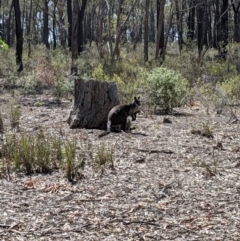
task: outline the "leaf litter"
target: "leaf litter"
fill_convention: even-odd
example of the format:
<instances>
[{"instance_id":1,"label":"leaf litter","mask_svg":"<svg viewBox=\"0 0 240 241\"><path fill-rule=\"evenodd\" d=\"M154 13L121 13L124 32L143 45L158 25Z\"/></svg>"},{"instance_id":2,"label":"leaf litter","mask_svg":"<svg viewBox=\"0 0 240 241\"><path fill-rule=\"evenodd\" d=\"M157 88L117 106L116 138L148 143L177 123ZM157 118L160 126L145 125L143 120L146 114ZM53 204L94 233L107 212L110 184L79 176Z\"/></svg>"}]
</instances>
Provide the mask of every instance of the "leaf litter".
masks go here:
<instances>
[{"instance_id":1,"label":"leaf litter","mask_svg":"<svg viewBox=\"0 0 240 241\"><path fill-rule=\"evenodd\" d=\"M177 110L185 115L154 116L144 117L140 115L132 125L136 128L130 133L111 133L107 136L102 138L96 138L102 131L81 129L71 130L66 122L71 103L65 101L60 105L34 105L34 101L48 103L50 96L38 96L39 99L28 97L22 97L18 100L23 114L20 120L20 131L32 133L42 128L47 133L58 135L60 128L63 141L76 137L79 143L84 139L92 142L91 150L94 157L98 148L104 145L110 147L114 146L114 169L105 167L102 176L99 169L94 165L93 160L87 160L83 173L84 177L73 184L68 182L64 170L60 169L46 175L40 174L26 176L21 173L12 173L10 181L2 175L0 181L0 212L1 216L0 227L0 240L179 240L240 240L240 179L239 170L240 156L239 123L228 123L229 116L215 114L214 109L206 111L201 106L197 110L186 107ZM207 129L212 138L207 138L202 131ZM240 109L236 109L236 116L240 114ZM191 130L200 130L194 134ZM164 117L171 121L166 122Z\"/></svg>"}]
</instances>

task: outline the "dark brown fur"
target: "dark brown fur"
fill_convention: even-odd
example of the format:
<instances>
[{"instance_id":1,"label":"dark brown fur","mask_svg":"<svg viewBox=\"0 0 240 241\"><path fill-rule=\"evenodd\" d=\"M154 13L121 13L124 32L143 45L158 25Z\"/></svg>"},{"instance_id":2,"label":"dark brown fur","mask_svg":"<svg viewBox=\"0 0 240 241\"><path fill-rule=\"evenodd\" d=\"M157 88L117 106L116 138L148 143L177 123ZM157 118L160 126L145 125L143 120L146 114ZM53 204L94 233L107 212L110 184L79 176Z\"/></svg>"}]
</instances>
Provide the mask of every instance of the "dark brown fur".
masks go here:
<instances>
[{"instance_id":1,"label":"dark brown fur","mask_svg":"<svg viewBox=\"0 0 240 241\"><path fill-rule=\"evenodd\" d=\"M134 97L134 101L129 104L118 105L112 108L109 113L108 115L107 130L107 131L99 135L99 138L108 134L112 131L114 131L114 126L121 126L121 130L126 131L128 130L127 121L128 116L130 116L132 117L132 121L136 120L136 113L139 113L138 107L140 106L140 97L136 98L137 97Z\"/></svg>"}]
</instances>

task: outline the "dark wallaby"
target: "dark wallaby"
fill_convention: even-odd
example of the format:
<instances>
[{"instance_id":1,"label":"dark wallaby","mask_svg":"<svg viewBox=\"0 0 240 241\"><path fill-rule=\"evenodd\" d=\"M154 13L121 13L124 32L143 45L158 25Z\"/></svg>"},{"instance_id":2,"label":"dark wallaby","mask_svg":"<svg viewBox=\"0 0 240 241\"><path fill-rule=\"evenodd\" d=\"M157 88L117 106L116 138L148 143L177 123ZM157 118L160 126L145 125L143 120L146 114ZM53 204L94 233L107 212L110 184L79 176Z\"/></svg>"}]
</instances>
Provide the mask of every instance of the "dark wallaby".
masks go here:
<instances>
[{"instance_id":1,"label":"dark wallaby","mask_svg":"<svg viewBox=\"0 0 240 241\"><path fill-rule=\"evenodd\" d=\"M112 131L114 131L114 127L117 126L121 126L121 130L126 131L130 128L129 127L127 124L127 120L128 116L131 116L132 117L132 121L136 120L136 114L139 113L138 107L140 106L140 97L136 98L135 96L134 99L132 103L128 104L117 105L111 109L108 115L107 130L107 131L99 135L98 137L100 137L104 136L108 134Z\"/></svg>"}]
</instances>

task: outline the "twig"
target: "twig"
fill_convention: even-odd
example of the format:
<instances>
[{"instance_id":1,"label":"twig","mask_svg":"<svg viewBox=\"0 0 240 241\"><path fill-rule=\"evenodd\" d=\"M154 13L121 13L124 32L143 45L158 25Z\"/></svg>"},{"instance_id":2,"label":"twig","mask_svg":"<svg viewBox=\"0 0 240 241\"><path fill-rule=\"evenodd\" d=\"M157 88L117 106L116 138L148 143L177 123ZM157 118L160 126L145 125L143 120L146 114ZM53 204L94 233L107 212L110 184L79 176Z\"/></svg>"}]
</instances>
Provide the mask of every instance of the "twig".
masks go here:
<instances>
[{"instance_id":1,"label":"twig","mask_svg":"<svg viewBox=\"0 0 240 241\"><path fill-rule=\"evenodd\" d=\"M148 152L149 154L158 153L173 154L174 152L170 150L152 150L142 149L136 148L138 149L134 148L132 149L136 149L138 151L144 152Z\"/></svg>"},{"instance_id":2,"label":"twig","mask_svg":"<svg viewBox=\"0 0 240 241\"><path fill-rule=\"evenodd\" d=\"M81 202L97 202L102 201L115 200L115 198L99 198L93 199L89 198L91 199L80 199L76 201Z\"/></svg>"}]
</instances>

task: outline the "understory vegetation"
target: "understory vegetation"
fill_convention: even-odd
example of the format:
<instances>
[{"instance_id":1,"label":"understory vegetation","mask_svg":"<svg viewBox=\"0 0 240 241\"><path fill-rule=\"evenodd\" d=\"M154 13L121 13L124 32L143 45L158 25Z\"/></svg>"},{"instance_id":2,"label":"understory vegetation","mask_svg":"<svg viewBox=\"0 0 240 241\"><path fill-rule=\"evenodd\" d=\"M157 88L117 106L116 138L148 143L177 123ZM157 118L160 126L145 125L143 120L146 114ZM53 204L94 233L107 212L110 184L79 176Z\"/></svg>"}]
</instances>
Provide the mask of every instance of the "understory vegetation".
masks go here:
<instances>
[{"instance_id":1,"label":"understory vegetation","mask_svg":"<svg viewBox=\"0 0 240 241\"><path fill-rule=\"evenodd\" d=\"M78 59L79 77L86 79L92 79L116 82L121 102L130 101L134 95L140 95L143 101L143 106L149 110L160 108L166 113L172 112L174 108L183 105L192 105L196 100L204 101L213 104L219 109L239 103L240 94L240 79L239 70L240 51L237 45L232 44L229 50L228 60L214 59L215 50L208 50L201 60L195 52L185 49L179 56L177 46L173 43L162 65L154 61L153 50L147 63L143 63L142 45L138 45L135 51L129 51L131 44L123 51L120 59L114 63L99 60L95 46L86 46L85 50ZM0 109L0 129L2 141L1 152L1 158L3 162L1 172L10 174L11 171L24 171L28 174L37 173L50 173L55 169L65 169L68 180L72 182L77 178L82 178L85 161L90 159L102 174L106 165L114 169L114 147L99 147L94 157L90 142L84 142L78 147L75 140L68 140L63 143L62 138L49 135L42 130L38 131L36 136L18 132L19 122L22 112L14 100L15 96L33 94L40 94L45 92L52 96L60 106L62 98L72 98L73 94L74 78L69 73L71 58L70 53L64 49L46 50L45 46L38 45L30 58L24 54L25 69L21 74L17 74L15 63L14 49L2 49L0 53L2 61L0 63L0 78L3 83L0 92L10 91L12 98L9 104L9 110L6 118L9 120L8 126L3 122L2 111Z\"/></svg>"}]
</instances>

